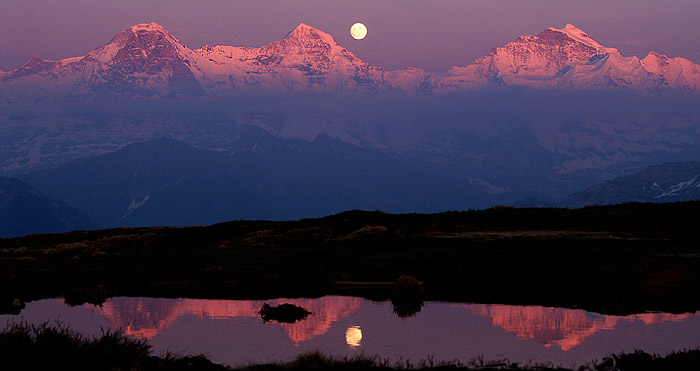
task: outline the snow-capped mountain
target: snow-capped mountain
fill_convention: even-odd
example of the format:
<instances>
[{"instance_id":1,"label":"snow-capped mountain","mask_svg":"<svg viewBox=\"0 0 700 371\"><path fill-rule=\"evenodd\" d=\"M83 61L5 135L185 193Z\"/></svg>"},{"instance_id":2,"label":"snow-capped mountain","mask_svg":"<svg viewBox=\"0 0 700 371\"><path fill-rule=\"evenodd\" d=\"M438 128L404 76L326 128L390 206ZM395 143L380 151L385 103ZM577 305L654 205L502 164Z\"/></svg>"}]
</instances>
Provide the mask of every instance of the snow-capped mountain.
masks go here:
<instances>
[{"instance_id":1,"label":"snow-capped mountain","mask_svg":"<svg viewBox=\"0 0 700 371\"><path fill-rule=\"evenodd\" d=\"M700 81L699 66L681 58L672 59L672 67L664 68L669 63L654 62L652 57L647 57L644 63L636 57L623 57L617 49L603 46L591 38L588 34L568 23L563 29L549 28L534 36L521 36L504 46L495 48L491 52L465 67L454 67L441 79L436 79L436 87L440 90L458 90L483 87L491 85L515 85L539 88L567 88L580 89L621 88L654 89L669 87L696 91ZM659 60L669 60L668 57L652 53L659 56ZM666 78L667 73L671 74L671 79Z\"/></svg>"},{"instance_id":2,"label":"snow-capped mountain","mask_svg":"<svg viewBox=\"0 0 700 371\"><path fill-rule=\"evenodd\" d=\"M39 88L45 91L65 92L67 88L72 94L84 94L90 92L137 93L141 94L196 93L204 93L199 83L196 66L198 56L160 25L152 23L136 25L119 33L107 44L99 47L82 57L70 58L58 61L49 61L34 57L22 67L15 70L3 79L3 84L20 88Z\"/></svg>"},{"instance_id":3,"label":"snow-capped mountain","mask_svg":"<svg viewBox=\"0 0 700 371\"><path fill-rule=\"evenodd\" d=\"M672 88L687 91L700 91L700 65L695 64L687 59L678 57L672 58L651 51L645 58L640 61L642 65L647 71L657 75L663 76Z\"/></svg>"},{"instance_id":4,"label":"snow-capped mountain","mask_svg":"<svg viewBox=\"0 0 700 371\"><path fill-rule=\"evenodd\" d=\"M91 62L96 62L91 72L89 81L91 85L119 90L131 88L141 90L153 88L161 92L165 90L172 92L203 93L199 84L202 75L197 70L198 55L184 45L163 27L155 23L137 25L119 33L109 43L94 50L84 58Z\"/></svg>"},{"instance_id":5,"label":"snow-capped mountain","mask_svg":"<svg viewBox=\"0 0 700 371\"><path fill-rule=\"evenodd\" d=\"M18 87L34 87L50 90L70 89L74 93L89 90L99 92L196 95L234 89L255 87L272 90L320 90L324 91L363 90L385 90L389 88L384 81L384 70L370 65L337 43L331 35L301 23L282 40L258 48L227 46L205 46L193 51L184 45L163 27L155 23L136 25L117 34L108 44L101 46L84 56L56 61L47 61L36 57L3 79L3 84Z\"/></svg>"},{"instance_id":6,"label":"snow-capped mountain","mask_svg":"<svg viewBox=\"0 0 700 371\"><path fill-rule=\"evenodd\" d=\"M209 62L200 64L205 78L201 80L207 91L213 91L251 85L282 90L314 90L331 91L354 90L378 90L387 88L384 79L384 70L370 65L337 43L332 36L302 23L286 36L283 40L274 42L259 48L227 46L205 46L194 51Z\"/></svg>"},{"instance_id":7,"label":"snow-capped mountain","mask_svg":"<svg viewBox=\"0 0 700 371\"><path fill-rule=\"evenodd\" d=\"M390 71L369 64L337 43L331 35L302 23L283 39L261 47L207 46L194 50L188 48L162 26L152 23L136 25L119 33L108 43L83 56L56 61L49 61L34 57L22 67L10 72L0 72L0 87L13 90L37 89L41 92L67 92L80 95L92 92L149 95L197 95L255 88L276 91L377 91L438 92L475 89L491 86L512 85L544 89L602 89L629 88L643 90L655 90L668 88L690 91L700 91L700 66L682 58L672 58L652 52L644 59L622 56L617 49L601 45L583 31L570 24L561 29L549 28L534 36L520 36L514 41L496 48L467 66L453 68L444 74L430 73L418 68Z\"/></svg>"},{"instance_id":8,"label":"snow-capped mountain","mask_svg":"<svg viewBox=\"0 0 700 371\"><path fill-rule=\"evenodd\" d=\"M564 30L549 28L535 36L520 36L516 40L505 45L493 49L487 54L466 67L455 67L448 72L448 76L439 84L445 87L461 88L467 86L472 87L479 86L489 83L503 85L516 85L520 84L537 85L543 84L568 66L584 64L596 55L609 51L614 51L603 47L582 32L571 25L567 25Z\"/></svg>"}]
</instances>

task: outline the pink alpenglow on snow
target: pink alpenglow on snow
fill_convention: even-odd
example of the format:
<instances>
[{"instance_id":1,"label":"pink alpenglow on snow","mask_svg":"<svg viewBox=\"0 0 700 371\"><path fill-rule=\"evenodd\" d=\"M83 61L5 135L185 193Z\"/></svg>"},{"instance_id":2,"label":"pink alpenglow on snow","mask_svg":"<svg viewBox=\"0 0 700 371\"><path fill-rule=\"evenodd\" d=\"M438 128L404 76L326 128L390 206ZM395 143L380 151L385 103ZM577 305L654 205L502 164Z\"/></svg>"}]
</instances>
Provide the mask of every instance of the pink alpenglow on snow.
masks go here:
<instances>
[{"instance_id":1,"label":"pink alpenglow on snow","mask_svg":"<svg viewBox=\"0 0 700 371\"><path fill-rule=\"evenodd\" d=\"M700 88L700 66L684 58L672 58L652 52L642 60L634 56L625 58L616 48L603 46L582 30L570 24L561 29L548 28L536 35L521 36L462 67L454 67L445 73L431 73L419 68L389 71L379 66L373 66L338 43L331 35L302 22L283 39L260 47L218 46L206 45L193 51L162 26L151 23L136 25L119 33L108 43L83 56L54 61L33 58L22 67L10 72L0 72L0 90L11 91L39 90L43 93L48 92L90 95L94 92L133 95L209 95L241 90L367 92L400 91L411 93L437 93L507 86L521 86L538 89L629 89L646 90L673 89L696 93Z\"/></svg>"}]
</instances>

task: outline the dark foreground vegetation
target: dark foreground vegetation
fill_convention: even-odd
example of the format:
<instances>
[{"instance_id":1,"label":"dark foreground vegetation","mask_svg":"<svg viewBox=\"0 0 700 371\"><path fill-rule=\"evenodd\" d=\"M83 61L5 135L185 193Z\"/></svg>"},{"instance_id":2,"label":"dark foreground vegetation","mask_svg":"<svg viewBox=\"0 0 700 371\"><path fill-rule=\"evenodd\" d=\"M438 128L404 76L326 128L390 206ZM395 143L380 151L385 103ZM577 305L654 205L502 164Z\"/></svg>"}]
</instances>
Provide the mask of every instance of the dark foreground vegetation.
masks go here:
<instances>
[{"instance_id":1,"label":"dark foreground vegetation","mask_svg":"<svg viewBox=\"0 0 700 371\"><path fill-rule=\"evenodd\" d=\"M0 369L5 370L204 370L227 370L223 366L215 364L202 355L196 356L187 356L169 353L159 356L154 356L151 347L146 341L129 338L120 331L106 331L99 337L85 337L60 324L54 325L43 324L35 326L24 323L11 323L0 334Z\"/></svg>"},{"instance_id":2,"label":"dark foreground vegetation","mask_svg":"<svg viewBox=\"0 0 700 371\"><path fill-rule=\"evenodd\" d=\"M283 371L320 370L375 370L379 371L408 370L432 370L437 371L464 370L510 370L571 371L575 370L545 364L529 365L511 363L506 360L488 361L478 357L467 362L439 362L429 359L413 363L406 361L392 361L378 357L360 356L344 358L329 357L317 352L304 354L287 363L254 364L235 368L214 363L201 354L196 356L168 353L155 356L147 341L129 338L119 331L106 331L99 337L84 337L59 324L34 326L23 323L11 323L0 334L0 358L3 370L192 370ZM614 355L599 364L581 365L576 371L597 370L641 371L672 370L676 371L697 370L700 365L700 349L673 353L664 357L639 351L630 354Z\"/></svg>"},{"instance_id":3,"label":"dark foreground vegetation","mask_svg":"<svg viewBox=\"0 0 700 371\"><path fill-rule=\"evenodd\" d=\"M507 360L488 361L479 356L467 362L454 361L450 362L440 362L432 359L422 360L415 363L408 361L400 361L392 362L387 359L363 356L340 358L329 357L317 352L302 354L294 360L287 363L252 365L236 369L242 371L290 371L313 370L347 370L404 371L408 370L423 371L495 371L499 370L542 371L686 371L697 371L700 366L700 350L696 349L672 353L665 356L661 356L640 351L628 354L612 355L600 363L591 363L579 366L575 369L547 364L526 364L512 363Z\"/></svg>"},{"instance_id":4,"label":"dark foreground vegetation","mask_svg":"<svg viewBox=\"0 0 700 371\"><path fill-rule=\"evenodd\" d=\"M275 306L270 306L268 303L264 303L259 313L264 323L272 321L283 323L293 323L302 320L312 313L302 307L287 303Z\"/></svg>"},{"instance_id":5,"label":"dark foreground vegetation","mask_svg":"<svg viewBox=\"0 0 700 371\"><path fill-rule=\"evenodd\" d=\"M698 220L700 201L666 204L628 204L578 209L498 207L479 211L392 215L381 212L351 211L323 218L294 221L235 221L202 227L113 229L30 236L0 240L0 297L10 303L63 295L70 304L99 303L112 295L201 297L242 299L349 294L380 299L392 298L395 279L403 275L415 277L421 284L420 299L490 303L527 304L583 308L603 313L625 314L647 310L678 312L700 310L700 252Z\"/></svg>"}]
</instances>

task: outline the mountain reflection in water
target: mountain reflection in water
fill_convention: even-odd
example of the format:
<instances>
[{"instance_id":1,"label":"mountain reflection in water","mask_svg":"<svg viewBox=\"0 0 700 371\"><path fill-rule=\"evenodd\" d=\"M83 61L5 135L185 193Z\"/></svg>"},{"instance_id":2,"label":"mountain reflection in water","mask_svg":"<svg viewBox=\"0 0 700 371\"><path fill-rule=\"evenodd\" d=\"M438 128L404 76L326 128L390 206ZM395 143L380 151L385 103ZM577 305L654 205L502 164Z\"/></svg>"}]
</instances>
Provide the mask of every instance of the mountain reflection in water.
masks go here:
<instances>
[{"instance_id":1,"label":"mountain reflection in water","mask_svg":"<svg viewBox=\"0 0 700 371\"><path fill-rule=\"evenodd\" d=\"M361 305L362 299L354 297L334 297L328 296L317 299L280 299L259 301L241 300L176 299L120 297L110 299L101 307L91 307L98 313L106 318L112 328L123 328L125 333L133 337L149 339L157 335L163 330L167 328L181 316L192 315L202 319L220 320L241 317L260 318L259 312L263 304L267 303L273 306L288 303L303 307L314 314L296 323L275 323L283 328L291 340L295 342L302 342L325 333L333 323L355 312Z\"/></svg>"},{"instance_id":2,"label":"mountain reflection in water","mask_svg":"<svg viewBox=\"0 0 700 371\"><path fill-rule=\"evenodd\" d=\"M700 313L691 314L647 313L624 316L603 315L582 310L546 307L428 302L415 317L401 318L394 314L391 302L377 302L355 297L328 296L315 299L236 300L178 299L121 297L111 298L101 307L86 305L75 307L64 305L62 299L47 299L29 303L19 316L1 315L0 322L24 320L30 323L59 320L77 331L90 335L100 333L100 327L122 328L128 335L149 340L156 352L169 351L207 354L214 362L236 365L248 363L287 360L302 352L319 350L331 355L343 356L361 353L396 359L417 361L431 356L436 360L468 360L481 355L486 359L508 359L513 362L550 362L567 367L583 364L610 354L638 349L661 354L676 350L700 346ZM313 313L297 323L263 323L259 312L264 302L274 306L286 303L301 306Z\"/></svg>"},{"instance_id":3,"label":"mountain reflection in water","mask_svg":"<svg viewBox=\"0 0 700 371\"><path fill-rule=\"evenodd\" d=\"M572 309L531 306L495 305L478 305L464 305L463 307L476 314L487 319L491 324L495 325L520 338L534 340L546 347L555 346L567 351L577 346L590 336L600 331L614 329L619 323L642 321L645 325L649 325L671 321L681 321L694 315L689 314L649 313L621 316L612 316Z\"/></svg>"}]
</instances>

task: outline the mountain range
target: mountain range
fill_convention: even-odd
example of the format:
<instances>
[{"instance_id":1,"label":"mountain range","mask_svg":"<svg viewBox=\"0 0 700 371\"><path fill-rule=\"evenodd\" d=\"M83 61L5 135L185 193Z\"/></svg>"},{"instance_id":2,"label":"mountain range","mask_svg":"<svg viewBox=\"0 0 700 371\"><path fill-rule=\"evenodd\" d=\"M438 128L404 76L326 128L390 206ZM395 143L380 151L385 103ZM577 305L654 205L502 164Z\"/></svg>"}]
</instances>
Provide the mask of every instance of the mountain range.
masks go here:
<instances>
[{"instance_id":1,"label":"mountain range","mask_svg":"<svg viewBox=\"0 0 700 371\"><path fill-rule=\"evenodd\" d=\"M441 73L430 73L417 68L393 71L370 65L320 30L301 24L282 40L261 47L207 46L191 50L160 25L152 23L133 26L84 56L54 62L35 58L19 69L0 72L0 176L20 178L49 198L60 199L89 217L96 227L209 224L234 219L292 219L328 215L350 209L379 209L389 212L426 212L487 207L531 199L522 205L552 205L581 190L667 162L681 162L700 159L700 96L698 92L698 66L687 60L651 53L643 59L622 56L617 49L603 46L576 27L550 28L495 48L471 64ZM574 205L637 200L596 197ZM665 190L690 179L673 179L674 183L656 182Z\"/></svg>"},{"instance_id":2,"label":"mountain range","mask_svg":"<svg viewBox=\"0 0 700 371\"><path fill-rule=\"evenodd\" d=\"M202 320L214 319L225 320L246 318L260 320L260 309L264 303L275 305L290 303L300 306L312 312L310 316L296 323L271 323L271 325L279 326L296 345L324 334L339 321L355 312L362 307L363 299L346 296L326 296L321 298L311 299L278 299L262 301L243 300L164 299L124 297L110 298L100 307L85 305L92 311L104 317L113 328L122 328L131 337L150 339L165 331L184 316L193 316Z\"/></svg>"},{"instance_id":3,"label":"mountain range","mask_svg":"<svg viewBox=\"0 0 700 371\"><path fill-rule=\"evenodd\" d=\"M136 25L119 33L108 43L83 56L54 61L34 57L23 66L12 71L0 72L0 90L15 93L27 91L44 95L53 93L75 95L105 94L128 95L207 95L246 90L281 91L400 91L415 93L440 93L497 86L522 86L541 89L611 89L626 88L650 91L670 89L696 93L700 88L700 66L684 58L672 58L651 51L644 59L622 56L617 49L600 45L586 33L570 24L561 29L548 28L537 35L519 37L514 41L494 49L469 65L454 67L445 73L431 73L419 68L391 71L369 64L336 42L331 35L302 23L281 40L260 47L214 46L207 45L194 50L187 47L166 29L155 23Z\"/></svg>"},{"instance_id":4,"label":"mountain range","mask_svg":"<svg viewBox=\"0 0 700 371\"><path fill-rule=\"evenodd\" d=\"M486 194L465 180L444 174L419 161L397 160L377 150L365 149L322 135L310 143L302 140L280 140L258 128L252 127L235 142L233 148L226 151L200 150L168 137L126 146L118 151L91 158L74 160L56 168L31 173L20 177L45 193L60 198L87 215L100 227L172 225L180 226L210 224L235 219L295 219L328 215L338 211L356 208L395 211L434 211L465 208Z\"/></svg>"},{"instance_id":5,"label":"mountain range","mask_svg":"<svg viewBox=\"0 0 700 371\"><path fill-rule=\"evenodd\" d=\"M691 318L692 314L646 313L623 316L605 315L578 309L555 308L549 307L478 304L451 304L452 308L472 313L519 338L533 340L547 347L555 346L567 351L579 346L592 336L603 331L609 331L629 323L639 322L648 325L670 322L680 322ZM245 318L259 319L259 310L265 301L243 300L217 300L118 297L107 300L101 307L85 305L90 311L98 313L106 319L112 327L125 329L127 334L139 338L152 338L162 333L184 316L194 316L201 320L227 320ZM326 296L315 299L293 299L273 300L270 304L289 302L310 310L313 314L301 321L291 324L279 323L289 338L297 344L327 333L343 319L355 313L368 303L356 297Z\"/></svg>"},{"instance_id":6,"label":"mountain range","mask_svg":"<svg viewBox=\"0 0 700 371\"><path fill-rule=\"evenodd\" d=\"M379 151L359 148L322 135L311 143L299 140L286 141L274 138L258 128L251 128L230 151L209 151L197 149L168 137L127 146L115 152L88 159L75 160L57 168L22 175L21 179L35 184L37 189L18 179L0 177L0 237L11 237L33 233L59 232L98 227L173 225L183 226L214 223L236 219L297 219L310 216L324 216L340 210L381 206L385 210L396 212L416 211L427 212L467 208L482 199L481 208L494 203L493 196L466 180L431 168L424 163L391 158ZM571 194L561 202L551 203L529 200L513 203L517 207L550 206L577 208L592 205L608 205L629 202L671 202L700 200L700 162L673 162L651 166L639 173L619 177Z\"/></svg>"}]
</instances>

